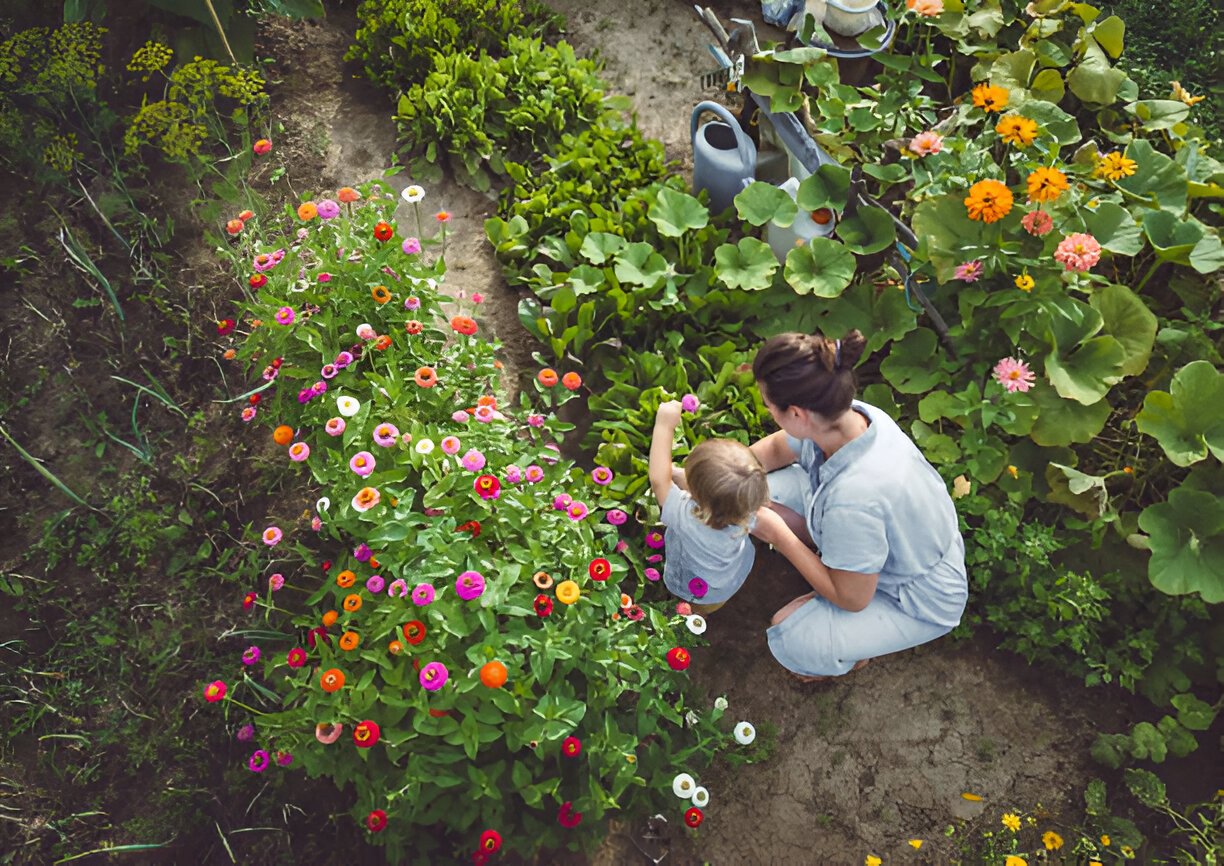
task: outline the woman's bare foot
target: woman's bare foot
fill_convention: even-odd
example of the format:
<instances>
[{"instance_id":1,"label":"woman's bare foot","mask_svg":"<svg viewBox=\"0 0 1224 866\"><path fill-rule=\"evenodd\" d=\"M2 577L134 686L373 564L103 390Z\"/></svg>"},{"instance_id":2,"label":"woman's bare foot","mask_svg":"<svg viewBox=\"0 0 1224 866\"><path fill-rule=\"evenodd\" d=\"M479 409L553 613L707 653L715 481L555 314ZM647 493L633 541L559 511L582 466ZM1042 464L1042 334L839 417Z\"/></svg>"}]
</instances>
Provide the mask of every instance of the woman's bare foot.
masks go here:
<instances>
[{"instance_id":1,"label":"woman's bare foot","mask_svg":"<svg viewBox=\"0 0 1224 866\"><path fill-rule=\"evenodd\" d=\"M791 671L787 670L789 675L801 683L814 683L836 678L829 676L808 676L800 675ZM850 672L859 670L867 666L873 659L864 659L855 663L852 667Z\"/></svg>"}]
</instances>

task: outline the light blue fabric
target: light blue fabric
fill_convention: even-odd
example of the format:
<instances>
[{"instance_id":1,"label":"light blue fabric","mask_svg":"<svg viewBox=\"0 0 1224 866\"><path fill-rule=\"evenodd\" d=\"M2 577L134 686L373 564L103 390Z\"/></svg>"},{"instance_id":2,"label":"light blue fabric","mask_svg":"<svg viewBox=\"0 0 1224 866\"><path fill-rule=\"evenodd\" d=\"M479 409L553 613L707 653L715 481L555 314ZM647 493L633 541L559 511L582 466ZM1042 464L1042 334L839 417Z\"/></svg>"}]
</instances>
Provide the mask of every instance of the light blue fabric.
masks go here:
<instances>
[{"instance_id":1,"label":"light blue fabric","mask_svg":"<svg viewBox=\"0 0 1224 866\"><path fill-rule=\"evenodd\" d=\"M821 599L817 600L840 615L825 614L812 621L820 628L853 629L880 627L851 619L872 609L877 600L893 602L888 621L902 615L918 622L912 629L894 621L880 636L878 646L864 636L827 632L775 640L776 631L794 632L791 620L817 617L811 602L770 632L770 644L780 662L793 671L817 674L812 663L826 664L846 647L862 642L876 654L903 649L944 634L960 622L968 596L963 544L953 503L942 478L889 416L874 406L856 401L851 406L871 422L865 432L836 451L827 461L813 441L787 437L806 478L797 476L792 466L769 474L771 497L802 513L824 564L832 569L879 575L876 594L868 609L855 615ZM851 663L871 654L849 658Z\"/></svg>"},{"instance_id":2,"label":"light blue fabric","mask_svg":"<svg viewBox=\"0 0 1224 866\"><path fill-rule=\"evenodd\" d=\"M673 594L687 601L708 604L725 602L741 587L752 568L755 557L755 549L747 530L737 525L715 530L703 522L693 513L696 505L690 494L673 483L665 499L660 518L667 527L664 537L665 545L664 583ZM689 589L689 581L698 576L710 586L706 595L697 598Z\"/></svg>"}]
</instances>

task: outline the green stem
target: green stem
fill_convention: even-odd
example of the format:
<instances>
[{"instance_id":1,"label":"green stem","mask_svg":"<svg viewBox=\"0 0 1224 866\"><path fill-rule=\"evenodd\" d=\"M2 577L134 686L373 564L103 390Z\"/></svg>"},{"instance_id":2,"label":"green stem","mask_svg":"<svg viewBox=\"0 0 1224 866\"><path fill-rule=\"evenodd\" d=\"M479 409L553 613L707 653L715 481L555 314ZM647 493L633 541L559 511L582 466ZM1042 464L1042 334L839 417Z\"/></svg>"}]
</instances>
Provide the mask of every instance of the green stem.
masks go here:
<instances>
[{"instance_id":1,"label":"green stem","mask_svg":"<svg viewBox=\"0 0 1224 866\"><path fill-rule=\"evenodd\" d=\"M242 708L253 714L261 716L264 715L268 715L268 713L255 709L231 697L226 696L225 700L229 703L233 704Z\"/></svg>"},{"instance_id":2,"label":"green stem","mask_svg":"<svg viewBox=\"0 0 1224 866\"><path fill-rule=\"evenodd\" d=\"M1162 263L1158 257L1153 263L1137 285L1135 286L1134 291L1137 295L1141 292L1143 288Z\"/></svg>"}]
</instances>

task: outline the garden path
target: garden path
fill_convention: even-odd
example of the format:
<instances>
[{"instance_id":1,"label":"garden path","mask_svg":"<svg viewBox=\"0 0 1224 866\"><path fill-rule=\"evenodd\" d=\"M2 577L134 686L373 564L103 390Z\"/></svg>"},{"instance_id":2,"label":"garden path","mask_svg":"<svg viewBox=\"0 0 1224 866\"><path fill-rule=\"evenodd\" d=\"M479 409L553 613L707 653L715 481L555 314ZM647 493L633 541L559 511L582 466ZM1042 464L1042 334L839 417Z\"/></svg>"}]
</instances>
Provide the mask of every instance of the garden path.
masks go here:
<instances>
[{"instance_id":1,"label":"garden path","mask_svg":"<svg viewBox=\"0 0 1224 866\"><path fill-rule=\"evenodd\" d=\"M764 741L776 727L771 759L758 765L709 770L698 779L713 792L706 822L694 838L678 827L682 809L673 810L667 863L757 864L776 863L859 864L868 852L903 862L947 862L954 851L942 831L956 818L995 824L1004 809L1043 807L1053 815L1073 813L1079 785L1091 774L1086 752L1095 728L1074 682L1062 688L1048 672L1034 673L1020 659L993 651L987 636L959 643L949 640L881 660L841 680L808 686L793 681L771 660L763 633L773 611L806 589L800 577L776 553L764 552L745 590L711 619L708 648L697 650L691 676L710 696L727 695L729 721L753 721ZM270 52L277 57L274 107L282 124L281 153L297 193L331 189L381 175L395 154L395 131L387 101L341 60L354 26L350 12L342 11L320 24L272 25ZM704 48L708 35L687 4L676 0L550 0L568 18L568 37L581 52L601 52L612 87L633 97L643 131L664 142L668 155L691 166L688 126L691 107L710 94L701 91L695 76L713 66ZM506 287L483 233L483 220L496 210L491 199L448 181L428 186L426 214L444 208L452 213L447 248L449 291L482 292L488 299L478 317L507 345L509 373L530 363L531 342L517 322L515 292ZM614 825L615 833L593 859L600 866L649 863L636 852L631 836L641 828ZM752 4L716 4L721 18L753 9ZM920 853L906 845L909 839L925 840ZM402 173L391 180L399 189L411 180ZM401 204L400 220L411 220L410 208Z\"/></svg>"}]
</instances>

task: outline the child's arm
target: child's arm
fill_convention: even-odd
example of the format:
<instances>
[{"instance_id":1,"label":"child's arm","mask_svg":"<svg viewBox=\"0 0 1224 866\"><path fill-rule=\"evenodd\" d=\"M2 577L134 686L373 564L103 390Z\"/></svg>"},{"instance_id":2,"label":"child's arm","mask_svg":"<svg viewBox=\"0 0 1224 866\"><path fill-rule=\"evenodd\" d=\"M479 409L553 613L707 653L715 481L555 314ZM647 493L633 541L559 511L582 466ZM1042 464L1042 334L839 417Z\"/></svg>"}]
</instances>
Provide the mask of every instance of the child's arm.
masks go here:
<instances>
[{"instance_id":1,"label":"child's arm","mask_svg":"<svg viewBox=\"0 0 1224 866\"><path fill-rule=\"evenodd\" d=\"M658 409L650 448L648 473L652 489L661 508L673 483L672 449L675 431L679 424L681 416L681 405L679 401L669 401L661 404Z\"/></svg>"}]
</instances>

